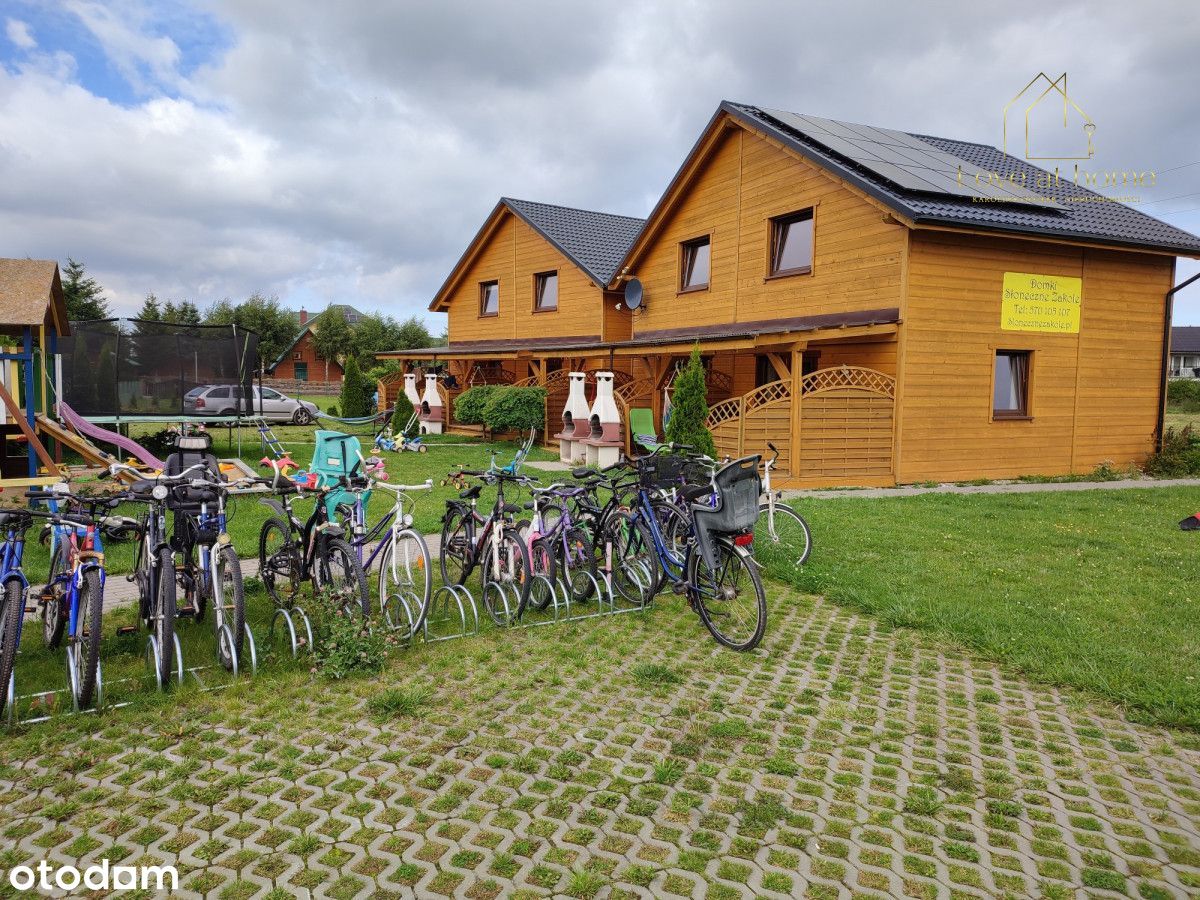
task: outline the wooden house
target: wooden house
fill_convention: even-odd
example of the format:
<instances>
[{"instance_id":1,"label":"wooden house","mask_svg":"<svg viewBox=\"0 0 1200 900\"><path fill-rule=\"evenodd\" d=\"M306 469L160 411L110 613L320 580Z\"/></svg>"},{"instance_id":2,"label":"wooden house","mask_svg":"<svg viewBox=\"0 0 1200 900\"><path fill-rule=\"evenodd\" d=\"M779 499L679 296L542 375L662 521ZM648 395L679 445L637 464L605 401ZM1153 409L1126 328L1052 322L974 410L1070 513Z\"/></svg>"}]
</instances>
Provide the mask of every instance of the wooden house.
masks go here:
<instances>
[{"instance_id":1,"label":"wooden house","mask_svg":"<svg viewBox=\"0 0 1200 900\"><path fill-rule=\"evenodd\" d=\"M879 484L1087 472L1104 462L1120 467L1146 459L1162 432L1171 296L1176 256L1200 256L1200 239L983 144L904 133L726 102L715 113L603 290L596 288L594 309L613 312L611 329L579 328L592 344L580 348L569 332L526 334L519 324L454 314L458 295L479 300L479 284L467 284L450 303L450 342L439 358L452 359L464 341L490 341L491 352L519 354L524 340L531 367L550 356L579 353L593 369L630 361L629 382L616 390L625 406L648 406L659 416L677 364L698 343L710 372L709 426L722 453L764 452L769 439L782 450L780 472L795 486ZM635 312L616 308L625 286L636 277L645 301Z\"/></svg>"},{"instance_id":2,"label":"wooden house","mask_svg":"<svg viewBox=\"0 0 1200 900\"><path fill-rule=\"evenodd\" d=\"M0 426L3 448L0 452L0 487L24 487L58 481L59 471L38 434L39 418L47 415L54 405L54 386L57 382L58 338L71 332L57 263L49 260L0 259Z\"/></svg>"}]
</instances>

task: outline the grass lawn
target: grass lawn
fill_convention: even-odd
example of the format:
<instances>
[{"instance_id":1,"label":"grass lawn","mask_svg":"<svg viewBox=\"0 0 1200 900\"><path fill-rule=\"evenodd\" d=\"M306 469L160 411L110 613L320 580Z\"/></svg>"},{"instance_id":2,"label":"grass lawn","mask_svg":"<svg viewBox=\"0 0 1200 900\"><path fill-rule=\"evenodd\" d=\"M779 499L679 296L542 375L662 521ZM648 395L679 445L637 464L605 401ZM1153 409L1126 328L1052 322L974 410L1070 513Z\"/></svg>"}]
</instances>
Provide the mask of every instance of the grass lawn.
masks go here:
<instances>
[{"instance_id":1,"label":"grass lawn","mask_svg":"<svg viewBox=\"0 0 1200 900\"><path fill-rule=\"evenodd\" d=\"M1013 665L1041 680L1086 688L1125 704L1145 720L1200 728L1200 535L1178 531L1177 521L1200 508L1200 491L1181 487L1131 490L989 495L927 495L909 498L809 500L794 504L813 524L814 550L808 566L790 579L799 587L866 611L895 626L910 626L934 631Z\"/></svg>"}]
</instances>

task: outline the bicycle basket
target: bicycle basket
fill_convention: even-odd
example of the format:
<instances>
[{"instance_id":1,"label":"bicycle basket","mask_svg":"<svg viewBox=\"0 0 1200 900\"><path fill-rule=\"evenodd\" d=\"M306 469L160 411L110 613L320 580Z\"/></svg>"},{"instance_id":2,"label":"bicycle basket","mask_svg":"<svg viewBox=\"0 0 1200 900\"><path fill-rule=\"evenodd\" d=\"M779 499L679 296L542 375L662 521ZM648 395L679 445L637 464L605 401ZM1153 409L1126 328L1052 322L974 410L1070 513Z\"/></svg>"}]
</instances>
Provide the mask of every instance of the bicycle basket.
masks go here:
<instances>
[{"instance_id":1,"label":"bicycle basket","mask_svg":"<svg viewBox=\"0 0 1200 900\"><path fill-rule=\"evenodd\" d=\"M705 563L711 568L715 565L712 535L748 532L752 529L758 517L758 507L762 489L758 469L760 456L751 456L733 461L720 469L714 476L719 503L714 507L701 503L691 503L697 542Z\"/></svg>"},{"instance_id":2,"label":"bicycle basket","mask_svg":"<svg viewBox=\"0 0 1200 900\"><path fill-rule=\"evenodd\" d=\"M657 453L639 460L638 467L640 482L643 487L654 489L665 489L679 486L682 482L686 459L678 455Z\"/></svg>"}]
</instances>

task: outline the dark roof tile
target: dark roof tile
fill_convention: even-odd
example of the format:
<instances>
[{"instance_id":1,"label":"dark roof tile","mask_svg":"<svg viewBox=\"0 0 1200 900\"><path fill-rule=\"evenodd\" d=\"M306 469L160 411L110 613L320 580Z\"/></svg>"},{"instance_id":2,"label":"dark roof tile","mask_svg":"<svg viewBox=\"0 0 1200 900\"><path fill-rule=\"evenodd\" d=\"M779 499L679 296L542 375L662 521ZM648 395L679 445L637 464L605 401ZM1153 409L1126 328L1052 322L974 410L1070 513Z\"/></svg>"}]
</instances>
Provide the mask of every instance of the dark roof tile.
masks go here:
<instances>
[{"instance_id":1,"label":"dark roof tile","mask_svg":"<svg viewBox=\"0 0 1200 900\"><path fill-rule=\"evenodd\" d=\"M1172 353L1200 353L1200 326L1176 326L1171 328L1171 339L1170 348Z\"/></svg>"},{"instance_id":2,"label":"dark roof tile","mask_svg":"<svg viewBox=\"0 0 1200 900\"><path fill-rule=\"evenodd\" d=\"M602 286L607 285L616 274L617 269L645 223L644 219L502 197L501 202L542 235Z\"/></svg>"}]
</instances>

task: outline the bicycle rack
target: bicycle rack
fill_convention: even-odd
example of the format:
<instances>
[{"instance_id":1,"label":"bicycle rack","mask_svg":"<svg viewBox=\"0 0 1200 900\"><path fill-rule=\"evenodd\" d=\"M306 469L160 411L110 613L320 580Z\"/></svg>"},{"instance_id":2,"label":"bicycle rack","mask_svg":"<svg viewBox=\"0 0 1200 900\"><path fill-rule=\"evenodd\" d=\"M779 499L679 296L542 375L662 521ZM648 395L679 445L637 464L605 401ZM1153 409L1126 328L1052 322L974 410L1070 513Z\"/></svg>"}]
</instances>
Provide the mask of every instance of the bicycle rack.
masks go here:
<instances>
[{"instance_id":1,"label":"bicycle rack","mask_svg":"<svg viewBox=\"0 0 1200 900\"><path fill-rule=\"evenodd\" d=\"M147 641L146 659L148 664L152 666L157 688L161 691L165 690L166 686L161 679L160 673L161 653L157 636L152 634ZM176 682L182 686L184 679L184 670L182 649L177 632L173 632L172 636L175 654L174 658L176 673Z\"/></svg>"},{"instance_id":2,"label":"bicycle rack","mask_svg":"<svg viewBox=\"0 0 1200 900\"><path fill-rule=\"evenodd\" d=\"M515 585L505 582L498 582L493 580L488 582L484 587L482 597L483 604L493 622L500 627L509 627L516 624L516 619L520 606L520 595Z\"/></svg>"},{"instance_id":3,"label":"bicycle rack","mask_svg":"<svg viewBox=\"0 0 1200 900\"><path fill-rule=\"evenodd\" d=\"M419 610L422 602L415 592L397 592L390 595L382 601L381 606L384 622L390 631L404 631L406 643L411 644L415 637L414 620L414 609Z\"/></svg>"},{"instance_id":4,"label":"bicycle rack","mask_svg":"<svg viewBox=\"0 0 1200 900\"><path fill-rule=\"evenodd\" d=\"M250 656L251 674L256 676L257 672L257 652L256 643L252 631L247 623L243 622L246 640L246 647L248 648Z\"/></svg>"},{"instance_id":5,"label":"bicycle rack","mask_svg":"<svg viewBox=\"0 0 1200 900\"><path fill-rule=\"evenodd\" d=\"M433 593L423 628L422 637L424 642L429 643L455 639L471 635L477 634L479 629L479 612L473 595L465 586L456 584L444 584Z\"/></svg>"},{"instance_id":6,"label":"bicycle rack","mask_svg":"<svg viewBox=\"0 0 1200 900\"><path fill-rule=\"evenodd\" d=\"M71 695L73 712L80 712L79 697L81 687L78 676L78 648L73 645L69 645L66 652L66 661L68 688ZM96 708L100 707L103 701L103 684L102 665L98 659L96 673L95 697L92 706ZM15 695L11 693L14 684L10 684L10 698ZM12 715L11 709L8 714Z\"/></svg>"},{"instance_id":7,"label":"bicycle rack","mask_svg":"<svg viewBox=\"0 0 1200 900\"><path fill-rule=\"evenodd\" d=\"M314 641L310 619L302 607L294 606L291 610L281 607L276 607L268 634L268 639L273 640L275 628L277 621L282 618L287 627L292 657L297 658L300 644L293 615L299 615L304 627L306 640L306 646L311 653Z\"/></svg>"},{"instance_id":8,"label":"bicycle rack","mask_svg":"<svg viewBox=\"0 0 1200 900\"><path fill-rule=\"evenodd\" d=\"M11 726L15 720L16 701L15 684L15 671L10 673L8 688L3 716L7 724Z\"/></svg>"}]
</instances>

